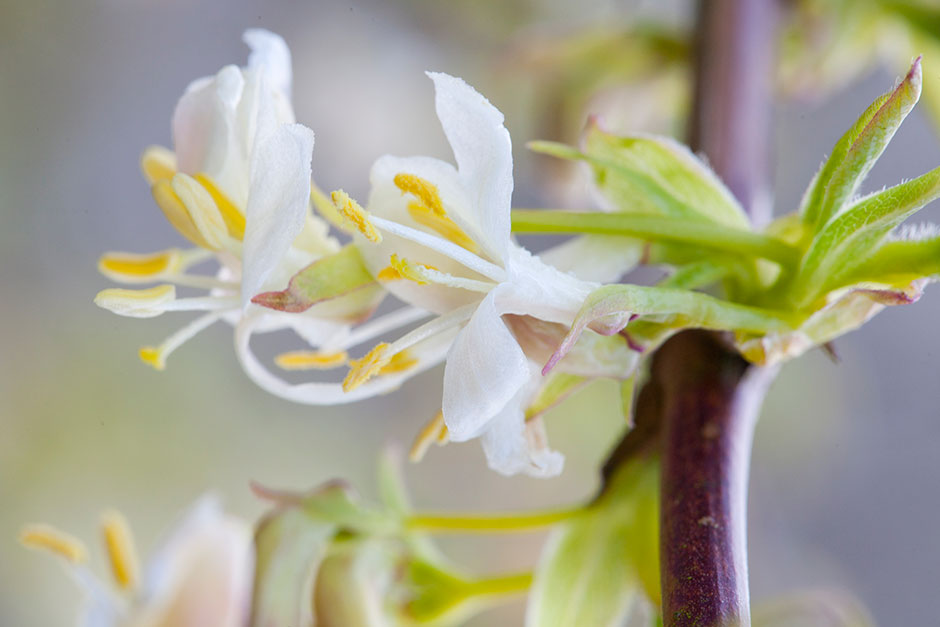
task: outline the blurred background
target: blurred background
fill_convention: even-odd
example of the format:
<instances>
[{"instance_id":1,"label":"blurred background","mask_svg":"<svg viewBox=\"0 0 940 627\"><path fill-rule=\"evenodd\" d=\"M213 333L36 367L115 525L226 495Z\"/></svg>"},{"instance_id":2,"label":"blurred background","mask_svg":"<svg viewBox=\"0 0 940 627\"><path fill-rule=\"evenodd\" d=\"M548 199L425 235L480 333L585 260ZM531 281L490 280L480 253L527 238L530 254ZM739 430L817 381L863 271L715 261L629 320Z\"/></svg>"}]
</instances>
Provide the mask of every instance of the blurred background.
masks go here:
<instances>
[{"instance_id":1,"label":"blurred background","mask_svg":"<svg viewBox=\"0 0 940 627\"><path fill-rule=\"evenodd\" d=\"M240 33L256 25L282 33L293 50L297 118L315 130L314 172L320 186L365 198L369 165L383 153L450 156L433 111L433 91L424 69L461 75L503 110L516 147L516 206L588 206L583 185L523 145L536 137L574 141L588 111L604 112L617 130L677 130L669 108L683 109L682 72L664 63L656 76L660 106L601 79L575 88L550 71L552 45L580 29L631 23L639 15L681 28L692 19L688 3L534 0L249 2L245 0L0 0L0 524L0 625L70 625L81 597L53 560L22 549L15 539L24 522L48 521L97 545L98 512L114 506L128 515L144 556L192 499L209 490L219 493L230 511L254 519L264 507L248 490L248 481L300 490L342 476L372 497L377 454L388 443L407 448L415 432L439 407L441 369L421 375L392 396L344 408L308 408L274 398L251 385L234 358L231 327L217 325L175 353L162 373L137 360L137 346L158 342L185 322L172 314L144 321L117 317L93 306L94 293L110 284L94 268L104 250L154 251L182 243L154 205L138 169L138 155L149 143L170 144L169 119L177 99L191 80L247 58ZM816 351L785 367L771 392L756 435L749 512L752 592L758 601L815 585L848 590L863 599L881 625L933 624L940 606L940 536L937 532L939 455L940 288L914 306L893 308L837 344L841 364ZM435 448L406 474L416 504L424 509L503 510L568 504L590 496L597 486L597 468L623 429L616 388L599 384L567 402L546 419L552 444L567 455L566 472L557 480L506 479L487 470L477 443ZM870 101L893 85L895 71L873 70L827 98L780 99L776 119L776 199L778 211L791 211L828 149ZM865 185L870 190L940 165L940 143L926 116L915 110ZM524 569L536 561L541 535L447 540L441 546L472 572ZM520 624L523 606L519 603L474 619L473 625ZM924 80L940 82L940 60L927 59Z\"/></svg>"}]
</instances>

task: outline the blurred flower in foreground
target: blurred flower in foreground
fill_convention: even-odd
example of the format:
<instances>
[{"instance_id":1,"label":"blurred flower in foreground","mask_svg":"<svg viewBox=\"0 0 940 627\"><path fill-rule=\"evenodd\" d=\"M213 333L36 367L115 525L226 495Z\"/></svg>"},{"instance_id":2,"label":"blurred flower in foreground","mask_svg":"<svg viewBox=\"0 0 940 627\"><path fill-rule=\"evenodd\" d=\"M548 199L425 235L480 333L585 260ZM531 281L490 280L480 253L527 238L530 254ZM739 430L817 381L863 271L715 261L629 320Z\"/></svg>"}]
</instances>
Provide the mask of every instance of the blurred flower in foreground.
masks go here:
<instances>
[{"instance_id":1,"label":"blurred flower in foreground","mask_svg":"<svg viewBox=\"0 0 940 627\"><path fill-rule=\"evenodd\" d=\"M153 254L107 253L99 261L99 271L115 281L128 284L165 283L146 289L105 289L96 296L95 303L118 314L133 317L153 317L168 311L207 311L156 347L141 348L140 357L160 370L169 354L198 332L222 318L234 324L249 310L259 309L248 304L251 297L267 285L282 285L298 270L323 255L337 251L340 245L328 235L328 226L310 213L309 204L313 132L295 122L290 102L290 54L284 41L274 33L252 28L243 36L252 49L247 68L227 66L216 75L193 81L179 101L172 121L175 153L160 147L149 148L142 157L142 167L157 203L173 226L199 248L183 250L171 249ZM313 314L290 316L267 310L258 330L292 328L302 337L318 342L344 326L339 318L358 315L358 306L351 311L333 311L325 319ZM191 268L213 258L220 267L215 276L187 272ZM206 296L177 298L176 286L210 290Z\"/></svg>"},{"instance_id":2,"label":"blurred flower in foreground","mask_svg":"<svg viewBox=\"0 0 940 627\"><path fill-rule=\"evenodd\" d=\"M250 526L242 521L224 514L214 497L202 497L175 527L149 562L143 573L139 572L135 548L129 528L121 515L113 512L104 515L102 521L103 538L114 581L112 586L97 578L85 563L87 551L81 542L46 525L32 525L22 531L21 540L26 546L47 550L64 558L69 571L84 590L87 598L85 613L79 624L91 627L241 627L248 617L254 559Z\"/></svg>"}]
</instances>

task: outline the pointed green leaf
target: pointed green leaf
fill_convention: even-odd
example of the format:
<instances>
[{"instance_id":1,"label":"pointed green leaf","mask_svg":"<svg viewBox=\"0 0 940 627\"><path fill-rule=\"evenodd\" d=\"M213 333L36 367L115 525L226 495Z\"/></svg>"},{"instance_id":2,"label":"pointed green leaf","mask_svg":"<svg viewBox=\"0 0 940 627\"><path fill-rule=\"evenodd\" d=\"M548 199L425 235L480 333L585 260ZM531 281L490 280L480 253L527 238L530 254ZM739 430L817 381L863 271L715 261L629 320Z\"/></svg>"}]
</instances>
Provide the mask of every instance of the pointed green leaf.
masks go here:
<instances>
[{"instance_id":1,"label":"pointed green leaf","mask_svg":"<svg viewBox=\"0 0 940 627\"><path fill-rule=\"evenodd\" d=\"M799 307L807 306L872 255L889 232L912 214L940 196L940 167L915 179L861 199L827 224L814 240L806 254L791 292L793 301Z\"/></svg>"},{"instance_id":2,"label":"pointed green leaf","mask_svg":"<svg viewBox=\"0 0 940 627\"><path fill-rule=\"evenodd\" d=\"M252 302L272 309L293 313L304 312L315 304L349 295L356 291L372 289L378 291L382 290L367 269L356 245L350 244L333 254L324 256L301 270L291 278L287 289L281 291L265 292L252 298Z\"/></svg>"},{"instance_id":3,"label":"pointed green leaf","mask_svg":"<svg viewBox=\"0 0 940 627\"><path fill-rule=\"evenodd\" d=\"M900 125L918 101L921 92L922 72L919 57L906 76L893 91L878 98L835 145L831 155L814 178L804 197L800 211L806 223L814 225L818 231L851 200L859 186L889 143Z\"/></svg>"},{"instance_id":4,"label":"pointed green leaf","mask_svg":"<svg viewBox=\"0 0 940 627\"><path fill-rule=\"evenodd\" d=\"M329 544L336 532L336 525L314 521L296 508L281 508L260 522L255 535L256 559L251 618L251 627L278 627L309 624L310 592L309 586L310 575L315 572L326 553Z\"/></svg>"}]
</instances>

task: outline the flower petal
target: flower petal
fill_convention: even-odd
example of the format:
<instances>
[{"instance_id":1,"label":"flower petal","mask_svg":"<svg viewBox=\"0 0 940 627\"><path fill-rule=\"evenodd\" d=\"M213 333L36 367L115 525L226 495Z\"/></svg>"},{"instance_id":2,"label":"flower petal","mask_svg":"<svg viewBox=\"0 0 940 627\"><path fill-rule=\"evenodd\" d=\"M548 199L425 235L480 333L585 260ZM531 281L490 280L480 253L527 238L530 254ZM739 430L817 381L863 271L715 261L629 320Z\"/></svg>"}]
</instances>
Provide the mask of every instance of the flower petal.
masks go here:
<instances>
[{"instance_id":1,"label":"flower petal","mask_svg":"<svg viewBox=\"0 0 940 627\"><path fill-rule=\"evenodd\" d=\"M627 272L635 267L641 260L645 246L644 242L620 236L598 235L581 235L537 254L539 258L547 264L584 280L605 283L617 282Z\"/></svg>"},{"instance_id":2,"label":"flower petal","mask_svg":"<svg viewBox=\"0 0 940 627\"><path fill-rule=\"evenodd\" d=\"M510 214L513 185L511 140L508 132L503 125L504 117L488 100L461 79L442 73L429 72L428 76L434 81L436 90L436 110L446 136L453 150L459 174L470 203L469 209L483 239L477 243L497 262L503 261L510 238Z\"/></svg>"},{"instance_id":3,"label":"flower petal","mask_svg":"<svg viewBox=\"0 0 940 627\"><path fill-rule=\"evenodd\" d=\"M501 412L529 379L528 359L501 317L502 312L497 309L496 300L500 293L509 289L509 285L500 285L483 299L467 325L458 335L448 355L444 375L443 414L452 441L464 441L480 435L486 428L490 420Z\"/></svg>"},{"instance_id":4,"label":"flower petal","mask_svg":"<svg viewBox=\"0 0 940 627\"><path fill-rule=\"evenodd\" d=\"M290 97L292 81L291 55L288 46L282 37L265 29L253 28L245 31L243 35L243 41L251 48L247 68L252 69L260 68L264 72L266 79L271 87L282 93L288 98Z\"/></svg>"},{"instance_id":5,"label":"flower petal","mask_svg":"<svg viewBox=\"0 0 940 627\"><path fill-rule=\"evenodd\" d=\"M200 499L172 532L150 565L144 579L143 597L137 624L159 626L203 624L224 627L236 627L243 624L247 617L247 602L250 597L253 567L252 529L245 522L223 514L217 500L210 496Z\"/></svg>"},{"instance_id":6,"label":"flower petal","mask_svg":"<svg viewBox=\"0 0 940 627\"><path fill-rule=\"evenodd\" d=\"M311 163L314 138L311 130L299 124L288 124L279 127L257 143L252 155L250 192L246 212L246 227L243 255L242 303L243 307L256 294L304 227L310 195Z\"/></svg>"},{"instance_id":7,"label":"flower petal","mask_svg":"<svg viewBox=\"0 0 940 627\"><path fill-rule=\"evenodd\" d=\"M538 388L541 378L538 368L534 363L530 362L529 382L518 390L517 394L498 415L494 416L481 436L481 443L490 468L507 476L521 473L540 478L555 476L561 473L564 461L563 455L548 448L543 422L537 418L526 422L524 408Z\"/></svg>"}]
</instances>

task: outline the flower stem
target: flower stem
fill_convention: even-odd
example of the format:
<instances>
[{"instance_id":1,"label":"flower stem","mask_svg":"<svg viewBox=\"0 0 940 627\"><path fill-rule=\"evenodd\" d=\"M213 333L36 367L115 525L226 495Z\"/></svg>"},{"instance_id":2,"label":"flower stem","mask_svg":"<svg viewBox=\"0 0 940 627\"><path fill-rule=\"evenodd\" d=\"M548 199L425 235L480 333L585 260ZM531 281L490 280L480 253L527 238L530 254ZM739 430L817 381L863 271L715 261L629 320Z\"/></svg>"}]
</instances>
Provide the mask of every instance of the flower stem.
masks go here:
<instances>
[{"instance_id":1,"label":"flower stem","mask_svg":"<svg viewBox=\"0 0 940 627\"><path fill-rule=\"evenodd\" d=\"M795 266L801 255L800 250L776 238L753 232L725 227L707 222L697 222L665 216L531 209L513 209L512 214L512 230L517 233L588 233L629 236L644 239L692 244L721 251L763 258L788 266Z\"/></svg>"},{"instance_id":2,"label":"flower stem","mask_svg":"<svg viewBox=\"0 0 940 627\"><path fill-rule=\"evenodd\" d=\"M527 591L531 586L533 579L531 572L480 579L469 581L464 589L467 596L476 596L499 597L515 594Z\"/></svg>"},{"instance_id":3,"label":"flower stem","mask_svg":"<svg viewBox=\"0 0 940 627\"><path fill-rule=\"evenodd\" d=\"M526 532L553 525L568 519L583 511L582 507L540 511L521 514L474 515L450 514L421 514L409 516L405 522L406 529L441 534L464 534L505 533Z\"/></svg>"}]
</instances>

